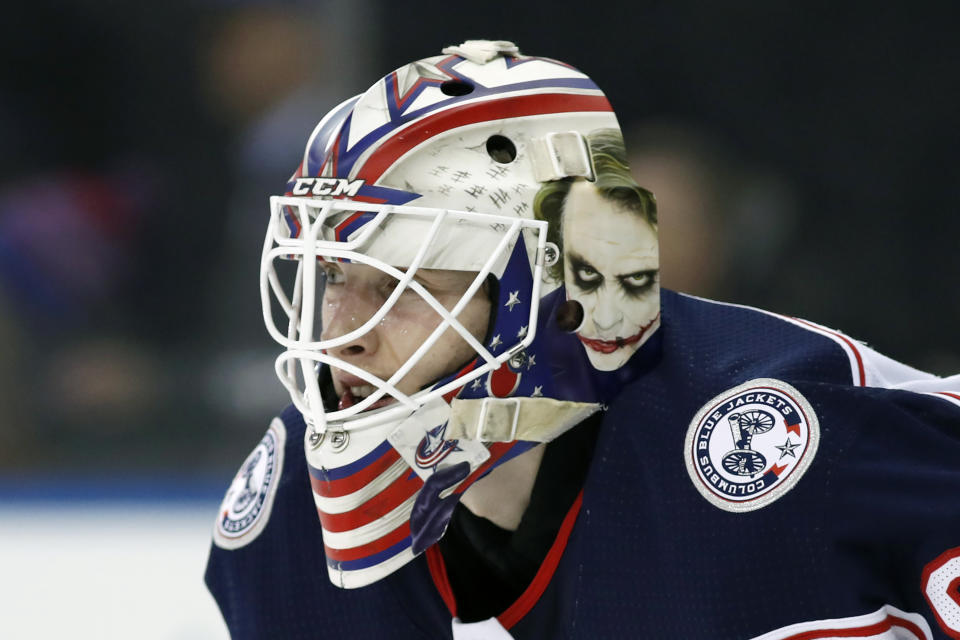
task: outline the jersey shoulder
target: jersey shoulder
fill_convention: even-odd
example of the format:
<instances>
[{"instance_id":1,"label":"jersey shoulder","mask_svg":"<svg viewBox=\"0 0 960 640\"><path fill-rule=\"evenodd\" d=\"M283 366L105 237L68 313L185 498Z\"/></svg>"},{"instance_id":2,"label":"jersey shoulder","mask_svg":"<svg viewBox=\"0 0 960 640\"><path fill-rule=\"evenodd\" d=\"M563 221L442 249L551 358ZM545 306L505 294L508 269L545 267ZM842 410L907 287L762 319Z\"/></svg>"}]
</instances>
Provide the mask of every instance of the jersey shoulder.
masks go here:
<instances>
[{"instance_id":1,"label":"jersey shoulder","mask_svg":"<svg viewBox=\"0 0 960 640\"><path fill-rule=\"evenodd\" d=\"M894 388L928 392L949 391L957 386L956 380L940 378L889 358L856 339L837 330L806 320L787 316L747 306L714 301L664 290L663 303L665 342L664 352L670 356L696 360L704 375L715 378L732 376L745 380L761 377L770 377L863 387Z\"/></svg>"}]
</instances>

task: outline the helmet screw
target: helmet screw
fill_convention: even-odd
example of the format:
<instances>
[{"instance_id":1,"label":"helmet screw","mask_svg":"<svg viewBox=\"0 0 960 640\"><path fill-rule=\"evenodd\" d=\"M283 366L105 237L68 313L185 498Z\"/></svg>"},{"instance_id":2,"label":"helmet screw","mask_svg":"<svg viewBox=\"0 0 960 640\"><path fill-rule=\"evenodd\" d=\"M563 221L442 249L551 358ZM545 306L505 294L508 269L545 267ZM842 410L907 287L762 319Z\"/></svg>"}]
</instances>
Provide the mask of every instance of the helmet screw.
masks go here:
<instances>
[{"instance_id":1,"label":"helmet screw","mask_svg":"<svg viewBox=\"0 0 960 640\"><path fill-rule=\"evenodd\" d=\"M557 263L559 259L559 248L554 242L546 242L544 249L544 260L545 266L550 267Z\"/></svg>"},{"instance_id":2,"label":"helmet screw","mask_svg":"<svg viewBox=\"0 0 960 640\"><path fill-rule=\"evenodd\" d=\"M521 369L526 362L526 356L525 351L520 351L511 357L508 362L509 366L514 369Z\"/></svg>"},{"instance_id":3,"label":"helmet screw","mask_svg":"<svg viewBox=\"0 0 960 640\"><path fill-rule=\"evenodd\" d=\"M330 442L333 453L338 453L344 450L348 446L349 440L349 434L344 431L337 431L332 433Z\"/></svg>"},{"instance_id":4,"label":"helmet screw","mask_svg":"<svg viewBox=\"0 0 960 640\"><path fill-rule=\"evenodd\" d=\"M315 449L321 445L324 440L325 433L321 432L318 432L314 429L312 427L308 435L308 442L311 448Z\"/></svg>"}]
</instances>

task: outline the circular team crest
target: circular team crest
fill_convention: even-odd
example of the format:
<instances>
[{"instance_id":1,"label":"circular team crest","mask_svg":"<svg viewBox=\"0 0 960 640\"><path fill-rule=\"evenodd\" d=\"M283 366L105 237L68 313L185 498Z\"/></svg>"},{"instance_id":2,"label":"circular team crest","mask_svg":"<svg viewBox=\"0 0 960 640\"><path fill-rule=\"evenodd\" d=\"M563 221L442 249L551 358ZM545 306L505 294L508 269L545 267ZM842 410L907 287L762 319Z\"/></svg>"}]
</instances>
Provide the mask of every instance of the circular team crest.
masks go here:
<instances>
[{"instance_id":1,"label":"circular team crest","mask_svg":"<svg viewBox=\"0 0 960 640\"><path fill-rule=\"evenodd\" d=\"M233 549L246 545L257 537L267 523L282 469L285 429L281 420L274 419L263 438L243 463L223 499L214 530L214 542L222 548Z\"/></svg>"},{"instance_id":2,"label":"circular team crest","mask_svg":"<svg viewBox=\"0 0 960 640\"><path fill-rule=\"evenodd\" d=\"M770 504L793 487L813 460L819 442L819 424L811 405L794 387L779 380L762 378L749 381L719 395L702 407L691 422L685 441L685 456L687 469L695 486L706 499L719 508L733 512L751 511Z\"/></svg>"}]
</instances>

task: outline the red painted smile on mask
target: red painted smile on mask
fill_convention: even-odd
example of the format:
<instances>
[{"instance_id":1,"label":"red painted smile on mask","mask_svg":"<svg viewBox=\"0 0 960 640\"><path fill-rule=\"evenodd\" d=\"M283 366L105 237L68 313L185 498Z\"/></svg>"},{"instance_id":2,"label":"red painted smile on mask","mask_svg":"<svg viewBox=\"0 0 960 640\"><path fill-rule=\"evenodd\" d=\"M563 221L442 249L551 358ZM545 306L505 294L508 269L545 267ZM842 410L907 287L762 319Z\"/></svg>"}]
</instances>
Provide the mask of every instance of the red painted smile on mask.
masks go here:
<instances>
[{"instance_id":1,"label":"red painted smile on mask","mask_svg":"<svg viewBox=\"0 0 960 640\"><path fill-rule=\"evenodd\" d=\"M581 342L592 350L605 354L609 354L615 352L616 350L639 342L649 329L659 318L659 312L657 316L646 325L642 327L638 333L626 338L618 337L614 340L605 340L586 338L578 333L577 336Z\"/></svg>"}]
</instances>

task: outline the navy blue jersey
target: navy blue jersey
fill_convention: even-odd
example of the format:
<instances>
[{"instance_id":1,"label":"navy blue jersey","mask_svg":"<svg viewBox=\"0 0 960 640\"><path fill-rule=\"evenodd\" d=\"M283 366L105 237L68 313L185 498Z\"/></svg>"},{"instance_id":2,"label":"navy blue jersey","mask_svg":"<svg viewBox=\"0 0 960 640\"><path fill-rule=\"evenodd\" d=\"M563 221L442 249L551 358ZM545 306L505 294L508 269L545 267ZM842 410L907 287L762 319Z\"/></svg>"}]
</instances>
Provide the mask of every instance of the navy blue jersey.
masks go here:
<instances>
[{"instance_id":1,"label":"navy blue jersey","mask_svg":"<svg viewBox=\"0 0 960 640\"><path fill-rule=\"evenodd\" d=\"M960 638L960 384L956 378L938 379L893 362L839 333L759 311L664 292L657 364L625 388L606 410L584 488L568 513L536 577L521 598L495 619L472 625L455 625L456 603L436 546L376 584L354 590L339 589L329 582L320 529L303 454L304 421L294 409L287 409L245 464L231 488L233 499L242 501L257 522L218 527L205 578L235 638L441 638L464 637L569 638L805 639L843 637L872 638Z\"/></svg>"}]
</instances>

